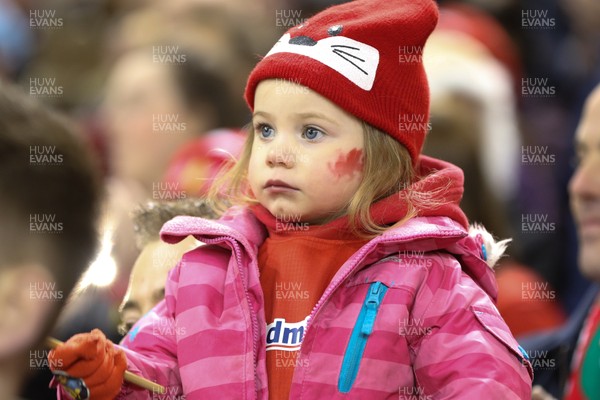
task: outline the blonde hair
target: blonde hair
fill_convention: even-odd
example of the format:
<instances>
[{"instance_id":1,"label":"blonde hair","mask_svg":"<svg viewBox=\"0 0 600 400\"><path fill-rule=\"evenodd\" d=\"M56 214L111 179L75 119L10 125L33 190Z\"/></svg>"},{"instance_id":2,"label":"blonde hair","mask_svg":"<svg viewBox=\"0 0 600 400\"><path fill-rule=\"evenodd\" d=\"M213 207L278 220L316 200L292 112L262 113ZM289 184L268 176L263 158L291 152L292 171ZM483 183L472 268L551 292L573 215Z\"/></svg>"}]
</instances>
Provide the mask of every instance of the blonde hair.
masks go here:
<instances>
[{"instance_id":1,"label":"blonde hair","mask_svg":"<svg viewBox=\"0 0 600 400\"><path fill-rule=\"evenodd\" d=\"M394 225L399 225L418 215L419 210L427 208L436 208L442 205L443 201L433 200L445 190L447 186L428 193L420 192L411 186L418 178L407 149L393 137L363 122L364 147L363 166L363 176L359 187L343 209L332 214L324 223L331 221L344 215L348 216L351 227L357 235L364 237L372 237L380 234L390 227L375 222L370 213L370 208L373 203L399 192L403 192L403 197L398 201L406 201L407 211L404 217ZM209 202L217 214L221 214L228 208L234 205L244 205L257 204L257 200L251 194L247 179L247 172L254 139L254 132L248 127L249 134L239 159L225 166L208 193Z\"/></svg>"}]
</instances>

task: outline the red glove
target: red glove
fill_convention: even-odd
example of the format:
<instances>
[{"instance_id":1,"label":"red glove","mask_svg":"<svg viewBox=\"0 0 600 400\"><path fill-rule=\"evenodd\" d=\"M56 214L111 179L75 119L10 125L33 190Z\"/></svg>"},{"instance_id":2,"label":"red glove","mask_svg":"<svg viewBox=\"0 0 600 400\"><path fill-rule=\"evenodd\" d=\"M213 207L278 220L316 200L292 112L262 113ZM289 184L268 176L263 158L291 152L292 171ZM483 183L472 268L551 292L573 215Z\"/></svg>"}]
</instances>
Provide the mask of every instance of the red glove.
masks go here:
<instances>
[{"instance_id":1,"label":"red glove","mask_svg":"<svg viewBox=\"0 0 600 400\"><path fill-rule=\"evenodd\" d=\"M58 375L64 375L63 372L69 376L82 379L87 387L91 399L98 400L112 400L119 394L127 364L125 353L114 345L100 330L95 329L89 333L76 334L63 344L50 351L48 358L51 370Z\"/></svg>"}]
</instances>

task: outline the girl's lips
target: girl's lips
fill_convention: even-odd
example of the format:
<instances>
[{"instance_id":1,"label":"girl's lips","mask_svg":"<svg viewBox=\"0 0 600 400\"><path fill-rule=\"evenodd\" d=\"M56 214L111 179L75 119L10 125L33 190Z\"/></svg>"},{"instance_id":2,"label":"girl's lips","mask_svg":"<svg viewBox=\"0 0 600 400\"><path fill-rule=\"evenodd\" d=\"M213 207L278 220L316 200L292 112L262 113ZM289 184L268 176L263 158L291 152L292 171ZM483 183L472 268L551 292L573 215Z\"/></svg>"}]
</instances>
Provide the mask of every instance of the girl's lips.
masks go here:
<instances>
[{"instance_id":1,"label":"girl's lips","mask_svg":"<svg viewBox=\"0 0 600 400\"><path fill-rule=\"evenodd\" d=\"M279 194L296 192L298 190L287 187L279 186L270 186L265 188L266 191L271 194Z\"/></svg>"},{"instance_id":2,"label":"girl's lips","mask_svg":"<svg viewBox=\"0 0 600 400\"><path fill-rule=\"evenodd\" d=\"M298 190L298 189L281 180L268 180L265 185L264 188L271 191L293 191Z\"/></svg>"}]
</instances>

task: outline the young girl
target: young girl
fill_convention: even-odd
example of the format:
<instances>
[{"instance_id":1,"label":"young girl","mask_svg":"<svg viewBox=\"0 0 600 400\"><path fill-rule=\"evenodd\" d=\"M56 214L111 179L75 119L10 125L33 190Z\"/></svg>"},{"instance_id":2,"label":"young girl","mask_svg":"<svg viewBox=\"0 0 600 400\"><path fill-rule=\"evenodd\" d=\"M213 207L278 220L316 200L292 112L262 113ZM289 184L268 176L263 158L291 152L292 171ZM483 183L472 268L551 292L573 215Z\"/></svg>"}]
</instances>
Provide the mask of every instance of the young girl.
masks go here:
<instances>
[{"instance_id":1,"label":"young girl","mask_svg":"<svg viewBox=\"0 0 600 400\"><path fill-rule=\"evenodd\" d=\"M135 326L120 346L112 346L99 331L76 336L51 354L52 365L62 365L65 373L82 379L88 385L92 398L241 399L331 398L372 399L528 399L531 395L531 367L494 306L497 293L493 271L484 261L495 262L499 245L484 245L481 234L469 236L466 218L458 206L462 193L462 172L451 164L419 155L428 125L428 86L419 55L438 18L433 0L363 0L332 7L287 32L250 74L245 95L253 114L253 129L241 158L226 179L228 187L217 186L213 191L236 205L216 221L179 216L162 227L162 239L173 244L190 235L207 244L186 254L167 279L165 299ZM128 370L167 387L167 394L150 393L122 381L125 356Z\"/></svg>"}]
</instances>

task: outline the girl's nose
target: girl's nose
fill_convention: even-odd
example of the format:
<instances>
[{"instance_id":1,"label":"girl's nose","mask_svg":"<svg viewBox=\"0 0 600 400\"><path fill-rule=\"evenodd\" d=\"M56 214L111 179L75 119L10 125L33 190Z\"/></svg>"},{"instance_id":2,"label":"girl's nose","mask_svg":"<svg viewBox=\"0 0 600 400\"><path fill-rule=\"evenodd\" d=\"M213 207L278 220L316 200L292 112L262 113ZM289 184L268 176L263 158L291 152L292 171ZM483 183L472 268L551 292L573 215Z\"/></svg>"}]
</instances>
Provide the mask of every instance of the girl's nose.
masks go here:
<instances>
[{"instance_id":1,"label":"girl's nose","mask_svg":"<svg viewBox=\"0 0 600 400\"><path fill-rule=\"evenodd\" d=\"M292 168L296 162L295 158L296 156L293 144L290 139L285 139L281 138L282 134L278 139L268 144L269 148L266 161L269 167L281 166L287 168Z\"/></svg>"}]
</instances>

